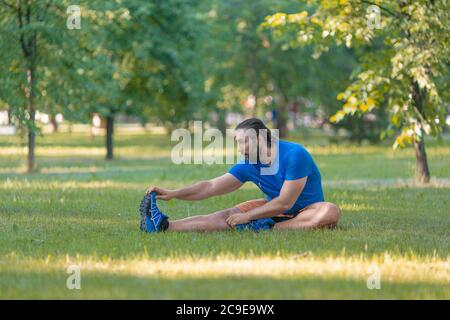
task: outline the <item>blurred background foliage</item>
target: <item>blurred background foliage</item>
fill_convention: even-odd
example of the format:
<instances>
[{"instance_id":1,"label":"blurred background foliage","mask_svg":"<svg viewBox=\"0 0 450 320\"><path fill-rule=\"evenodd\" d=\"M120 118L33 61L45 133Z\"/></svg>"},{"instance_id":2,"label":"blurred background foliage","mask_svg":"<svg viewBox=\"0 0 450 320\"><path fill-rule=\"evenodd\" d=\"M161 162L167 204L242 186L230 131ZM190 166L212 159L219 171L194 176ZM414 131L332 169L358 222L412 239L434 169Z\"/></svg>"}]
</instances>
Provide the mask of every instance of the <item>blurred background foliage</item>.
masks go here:
<instances>
[{"instance_id":1,"label":"blurred background foliage","mask_svg":"<svg viewBox=\"0 0 450 320\"><path fill-rule=\"evenodd\" d=\"M449 46L447 1L345 1L341 0L303 1L268 0L243 1L235 0L145 0L78 1L81 25L79 29L67 28L68 20L74 19L73 12L66 11L72 3L67 0L1 0L0 7L0 111L7 114L5 122L16 127L23 135L28 147L28 170L33 171L35 139L41 128L36 115L46 115L45 119L56 131L61 121L93 124L93 117L97 117L106 132L107 159L112 159L114 123L124 121L163 126L168 132L179 127L190 128L195 120L203 120L206 125L224 130L246 117L253 116L263 118L284 137L293 132L306 136L313 127L327 131L333 143L346 138L357 143L377 143L385 137L398 147L412 142L418 151L418 164L425 153L423 134L437 135L448 128L448 52ZM379 10L380 26L370 28L371 10L374 4Z\"/></svg>"}]
</instances>

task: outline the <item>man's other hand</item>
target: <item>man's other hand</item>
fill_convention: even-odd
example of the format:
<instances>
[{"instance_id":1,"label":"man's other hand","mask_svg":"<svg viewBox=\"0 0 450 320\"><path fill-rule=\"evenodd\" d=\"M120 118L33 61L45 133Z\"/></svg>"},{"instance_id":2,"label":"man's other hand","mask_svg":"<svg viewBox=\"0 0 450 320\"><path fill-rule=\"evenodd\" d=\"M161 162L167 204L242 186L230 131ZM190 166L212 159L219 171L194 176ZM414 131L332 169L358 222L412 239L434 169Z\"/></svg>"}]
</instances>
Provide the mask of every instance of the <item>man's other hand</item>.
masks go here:
<instances>
[{"instance_id":1,"label":"man's other hand","mask_svg":"<svg viewBox=\"0 0 450 320\"><path fill-rule=\"evenodd\" d=\"M250 221L248 215L243 213L239 213L231 215L226 219L227 224L231 227L234 227L239 224L244 224L249 222Z\"/></svg>"}]
</instances>

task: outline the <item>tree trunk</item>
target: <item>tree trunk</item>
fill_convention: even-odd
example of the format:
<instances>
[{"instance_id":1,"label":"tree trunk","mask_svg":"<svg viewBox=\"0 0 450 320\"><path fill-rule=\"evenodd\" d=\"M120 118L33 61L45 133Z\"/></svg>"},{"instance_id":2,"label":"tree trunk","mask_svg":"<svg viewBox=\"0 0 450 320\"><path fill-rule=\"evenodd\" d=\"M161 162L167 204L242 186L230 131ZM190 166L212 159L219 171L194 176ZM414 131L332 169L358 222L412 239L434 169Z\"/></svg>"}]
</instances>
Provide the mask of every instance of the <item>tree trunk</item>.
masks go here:
<instances>
[{"instance_id":1,"label":"tree trunk","mask_svg":"<svg viewBox=\"0 0 450 320\"><path fill-rule=\"evenodd\" d=\"M28 146L27 167L27 172L30 173L34 170L35 162L35 141L36 135L35 133L33 124L29 124L28 127ZM34 123L35 111L33 110L30 114L31 119L29 120L33 119L33 123Z\"/></svg>"},{"instance_id":2,"label":"tree trunk","mask_svg":"<svg viewBox=\"0 0 450 320\"><path fill-rule=\"evenodd\" d=\"M218 116L217 125L218 129L222 132L221 133L225 135L226 133L226 127L227 129L226 120L226 111L224 110L218 110L217 112Z\"/></svg>"},{"instance_id":3,"label":"tree trunk","mask_svg":"<svg viewBox=\"0 0 450 320\"><path fill-rule=\"evenodd\" d=\"M11 125L12 123L12 112L11 108L8 108L7 111L7 125Z\"/></svg>"},{"instance_id":4,"label":"tree trunk","mask_svg":"<svg viewBox=\"0 0 450 320\"><path fill-rule=\"evenodd\" d=\"M442 131L443 134L445 134L449 132L449 125L447 123L447 119L450 115L448 112L449 109L448 108L450 106L447 106L447 111L445 114L444 119L443 117L444 121Z\"/></svg>"},{"instance_id":5,"label":"tree trunk","mask_svg":"<svg viewBox=\"0 0 450 320\"><path fill-rule=\"evenodd\" d=\"M34 96L34 65L27 70L28 91L27 94L28 106L29 120L27 125L28 135L28 144L27 167L27 172L30 173L34 170L35 164L35 140L36 136L35 131L35 119Z\"/></svg>"},{"instance_id":6,"label":"tree trunk","mask_svg":"<svg viewBox=\"0 0 450 320\"><path fill-rule=\"evenodd\" d=\"M284 138L287 136L288 132L287 124L288 116L288 110L287 108L288 100L286 96L282 95L277 108L278 112L277 113L277 128L279 131L279 138Z\"/></svg>"},{"instance_id":7,"label":"tree trunk","mask_svg":"<svg viewBox=\"0 0 450 320\"><path fill-rule=\"evenodd\" d=\"M430 175L425 146L424 138L422 133L421 137L417 140L414 140L414 145L416 157L416 175L419 182L424 183L428 183L430 180Z\"/></svg>"},{"instance_id":8,"label":"tree trunk","mask_svg":"<svg viewBox=\"0 0 450 320\"><path fill-rule=\"evenodd\" d=\"M111 115L106 117L106 147L107 151L106 158L108 160L112 160L113 158L113 143L114 123L114 115Z\"/></svg>"},{"instance_id":9,"label":"tree trunk","mask_svg":"<svg viewBox=\"0 0 450 320\"><path fill-rule=\"evenodd\" d=\"M279 113L277 121L277 128L279 131L279 138L284 138L286 137L288 133L287 124L287 120L286 116L285 111L281 110L283 109L281 107L279 110Z\"/></svg>"},{"instance_id":10,"label":"tree trunk","mask_svg":"<svg viewBox=\"0 0 450 320\"><path fill-rule=\"evenodd\" d=\"M430 180L430 172L428 164L424 138L424 131L421 125L419 135L416 134L414 141L414 145L416 157L416 173L418 181L422 183L428 183ZM414 82L413 87L413 100L415 105L417 109L423 117L425 98L425 93L420 88L417 82Z\"/></svg>"},{"instance_id":11,"label":"tree trunk","mask_svg":"<svg viewBox=\"0 0 450 320\"><path fill-rule=\"evenodd\" d=\"M51 115L50 117L50 121L52 129L52 133L56 133L58 130L59 126L58 125L58 121L57 123L56 117L55 115Z\"/></svg>"},{"instance_id":12,"label":"tree trunk","mask_svg":"<svg viewBox=\"0 0 450 320\"><path fill-rule=\"evenodd\" d=\"M37 52L37 37L36 32L33 32L28 39L26 34L23 29L30 26L31 22L31 6L28 0L25 4L25 8L22 7L22 2L18 0L17 7L17 16L19 24L20 33L20 37L19 37L23 55L27 64L26 74L27 72L27 85L25 89L25 93L27 102L27 109L29 117L26 127L28 132L28 144L27 167L27 172L33 172L35 165L35 114L36 112L34 104L35 90L35 76Z\"/></svg>"}]
</instances>

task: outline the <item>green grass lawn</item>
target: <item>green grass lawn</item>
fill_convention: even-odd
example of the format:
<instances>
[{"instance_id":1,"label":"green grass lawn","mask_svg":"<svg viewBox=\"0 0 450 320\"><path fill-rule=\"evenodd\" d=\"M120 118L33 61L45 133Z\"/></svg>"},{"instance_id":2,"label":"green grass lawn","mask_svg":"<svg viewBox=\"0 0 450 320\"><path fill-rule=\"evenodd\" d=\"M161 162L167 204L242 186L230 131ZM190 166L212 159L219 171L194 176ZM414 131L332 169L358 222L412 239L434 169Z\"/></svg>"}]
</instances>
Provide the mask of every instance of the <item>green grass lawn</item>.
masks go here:
<instances>
[{"instance_id":1,"label":"green grass lawn","mask_svg":"<svg viewBox=\"0 0 450 320\"><path fill-rule=\"evenodd\" d=\"M413 150L394 151L388 145L378 146L330 145L324 140L311 137L306 141L293 137L308 147L322 172L325 197L342 208L341 226L336 230L273 232L243 232L142 234L139 230L138 204L147 186L152 185L174 188L222 174L229 165L173 165L170 160L171 141L167 136L119 130L116 135L116 161L103 161L103 137L97 137L91 142L85 132L61 133L39 137L37 151L38 173L24 174L24 150L17 137L0 137L0 299L31 298L120 298L252 299L355 298L369 299L400 298L429 298L450 299L450 139L428 141L428 152L433 181L427 186L416 185L410 179L414 174L415 160ZM160 203L160 207L173 218L209 213L262 195L253 185L245 185L242 189L231 194L198 202L175 201ZM68 265L79 265L81 272L81 290L69 290L66 286ZM369 290L366 284L374 269L380 271L381 289Z\"/></svg>"}]
</instances>

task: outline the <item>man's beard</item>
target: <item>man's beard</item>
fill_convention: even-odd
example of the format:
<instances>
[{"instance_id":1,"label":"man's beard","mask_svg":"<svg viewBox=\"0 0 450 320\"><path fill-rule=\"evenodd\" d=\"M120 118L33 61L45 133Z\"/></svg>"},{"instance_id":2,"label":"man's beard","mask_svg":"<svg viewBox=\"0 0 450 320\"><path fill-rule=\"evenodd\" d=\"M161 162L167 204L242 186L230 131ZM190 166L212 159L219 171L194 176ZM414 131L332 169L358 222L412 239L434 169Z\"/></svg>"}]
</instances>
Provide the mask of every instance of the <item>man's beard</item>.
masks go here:
<instances>
[{"instance_id":1,"label":"man's beard","mask_svg":"<svg viewBox=\"0 0 450 320\"><path fill-rule=\"evenodd\" d=\"M260 152L259 147L258 145L257 148L256 153L257 151L256 163L260 163L260 157L259 150ZM249 153L245 153L245 161L246 163L250 163L250 157Z\"/></svg>"}]
</instances>

